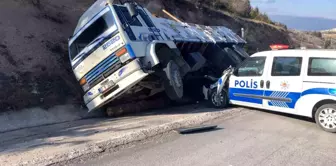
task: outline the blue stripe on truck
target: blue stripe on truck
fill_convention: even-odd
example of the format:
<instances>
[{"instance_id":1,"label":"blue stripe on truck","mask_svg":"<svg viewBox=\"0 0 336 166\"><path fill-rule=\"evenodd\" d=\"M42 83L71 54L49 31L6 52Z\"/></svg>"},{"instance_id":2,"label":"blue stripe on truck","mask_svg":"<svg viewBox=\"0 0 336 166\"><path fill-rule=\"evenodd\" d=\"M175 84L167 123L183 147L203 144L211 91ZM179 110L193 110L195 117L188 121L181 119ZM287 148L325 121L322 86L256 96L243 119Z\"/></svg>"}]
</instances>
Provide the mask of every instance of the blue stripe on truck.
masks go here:
<instances>
[{"instance_id":1,"label":"blue stripe on truck","mask_svg":"<svg viewBox=\"0 0 336 166\"><path fill-rule=\"evenodd\" d=\"M86 74L85 78L87 79L87 82L91 82L93 80L101 74L106 70L115 64L119 61L119 59L115 54L111 54L110 56L105 59L101 62L95 67L87 74Z\"/></svg>"}]
</instances>

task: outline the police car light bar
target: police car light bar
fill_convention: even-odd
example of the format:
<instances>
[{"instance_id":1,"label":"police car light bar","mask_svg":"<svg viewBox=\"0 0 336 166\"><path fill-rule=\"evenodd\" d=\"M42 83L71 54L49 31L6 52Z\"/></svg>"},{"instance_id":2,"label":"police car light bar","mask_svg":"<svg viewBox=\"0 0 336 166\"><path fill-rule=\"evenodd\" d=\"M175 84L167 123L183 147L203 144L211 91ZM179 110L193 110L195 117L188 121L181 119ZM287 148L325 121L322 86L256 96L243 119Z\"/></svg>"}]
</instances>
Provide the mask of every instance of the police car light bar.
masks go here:
<instances>
[{"instance_id":1,"label":"police car light bar","mask_svg":"<svg viewBox=\"0 0 336 166\"><path fill-rule=\"evenodd\" d=\"M272 50L276 50L289 49L289 45L279 44L272 44L274 45L270 45L270 47Z\"/></svg>"}]
</instances>

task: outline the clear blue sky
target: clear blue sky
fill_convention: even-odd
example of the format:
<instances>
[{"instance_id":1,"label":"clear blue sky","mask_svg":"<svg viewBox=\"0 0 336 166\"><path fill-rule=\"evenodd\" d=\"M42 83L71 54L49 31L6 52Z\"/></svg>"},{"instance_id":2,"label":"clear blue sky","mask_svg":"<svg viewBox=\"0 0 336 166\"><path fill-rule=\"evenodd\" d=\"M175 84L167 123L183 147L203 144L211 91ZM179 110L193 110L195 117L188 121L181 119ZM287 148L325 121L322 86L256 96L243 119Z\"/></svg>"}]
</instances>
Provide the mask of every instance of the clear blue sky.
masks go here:
<instances>
[{"instance_id":1,"label":"clear blue sky","mask_svg":"<svg viewBox=\"0 0 336 166\"><path fill-rule=\"evenodd\" d=\"M336 0L250 0L253 7L257 7L261 10L259 11L265 12L268 14L285 15L300 16L317 17L321 17L325 18L336 19Z\"/></svg>"}]
</instances>

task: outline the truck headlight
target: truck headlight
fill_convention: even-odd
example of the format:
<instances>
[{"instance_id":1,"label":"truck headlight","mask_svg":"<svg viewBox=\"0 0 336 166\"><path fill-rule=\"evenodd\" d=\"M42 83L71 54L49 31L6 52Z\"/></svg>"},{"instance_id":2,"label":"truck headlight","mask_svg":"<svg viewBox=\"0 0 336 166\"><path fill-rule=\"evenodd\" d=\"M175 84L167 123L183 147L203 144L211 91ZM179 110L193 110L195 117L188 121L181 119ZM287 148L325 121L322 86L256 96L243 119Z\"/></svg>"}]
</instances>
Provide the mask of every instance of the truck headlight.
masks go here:
<instances>
[{"instance_id":1,"label":"truck headlight","mask_svg":"<svg viewBox=\"0 0 336 166\"><path fill-rule=\"evenodd\" d=\"M88 83L84 84L82 87L84 92L88 91L90 87Z\"/></svg>"},{"instance_id":2,"label":"truck headlight","mask_svg":"<svg viewBox=\"0 0 336 166\"><path fill-rule=\"evenodd\" d=\"M116 52L116 56L119 57L120 61L123 63L124 63L130 59L131 59L131 58L128 52L127 53L127 49L124 47L122 48Z\"/></svg>"},{"instance_id":3,"label":"truck headlight","mask_svg":"<svg viewBox=\"0 0 336 166\"><path fill-rule=\"evenodd\" d=\"M127 53L126 53L121 56L119 58L122 63L124 63L131 58L129 54Z\"/></svg>"},{"instance_id":4,"label":"truck headlight","mask_svg":"<svg viewBox=\"0 0 336 166\"><path fill-rule=\"evenodd\" d=\"M86 84L87 82L85 77L83 77L83 78L79 80L79 84L82 86Z\"/></svg>"}]
</instances>

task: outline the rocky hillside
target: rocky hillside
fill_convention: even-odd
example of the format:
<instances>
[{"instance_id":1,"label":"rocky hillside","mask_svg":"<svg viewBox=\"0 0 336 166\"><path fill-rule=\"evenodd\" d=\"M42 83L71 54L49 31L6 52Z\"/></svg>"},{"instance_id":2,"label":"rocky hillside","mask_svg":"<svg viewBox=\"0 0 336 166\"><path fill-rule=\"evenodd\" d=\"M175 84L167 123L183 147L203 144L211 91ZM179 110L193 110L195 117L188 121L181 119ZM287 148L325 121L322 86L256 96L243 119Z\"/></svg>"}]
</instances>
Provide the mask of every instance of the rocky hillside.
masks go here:
<instances>
[{"instance_id":1,"label":"rocky hillside","mask_svg":"<svg viewBox=\"0 0 336 166\"><path fill-rule=\"evenodd\" d=\"M329 48L336 49L336 28L328 30L326 30L319 32L322 33L322 36L325 40L325 45L324 43L325 48Z\"/></svg>"},{"instance_id":2,"label":"rocky hillside","mask_svg":"<svg viewBox=\"0 0 336 166\"><path fill-rule=\"evenodd\" d=\"M72 74L67 54L67 38L71 35L79 17L94 0L0 0L0 86L3 90L0 94L0 111L13 110L36 106L42 106L47 107L66 103L77 104L81 104L82 100L82 92ZM269 45L275 43L282 43L296 45L307 41L298 40L296 32L288 32L286 29L247 18L251 8L248 0L214 0L210 1L200 0L138 0L153 12L163 16L160 10L164 8L184 21L201 24L210 25L224 25L239 33L241 28L244 27L248 44L246 48L249 53L268 49Z\"/></svg>"},{"instance_id":3,"label":"rocky hillside","mask_svg":"<svg viewBox=\"0 0 336 166\"><path fill-rule=\"evenodd\" d=\"M1 0L0 5L0 85L2 91L0 94L0 111L18 109L35 106L51 106L56 104L73 103L81 100L81 95L73 77L67 55L67 39L70 35L80 14L84 11L91 2L60 0L55 1L53 0Z\"/></svg>"}]
</instances>

